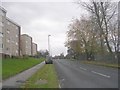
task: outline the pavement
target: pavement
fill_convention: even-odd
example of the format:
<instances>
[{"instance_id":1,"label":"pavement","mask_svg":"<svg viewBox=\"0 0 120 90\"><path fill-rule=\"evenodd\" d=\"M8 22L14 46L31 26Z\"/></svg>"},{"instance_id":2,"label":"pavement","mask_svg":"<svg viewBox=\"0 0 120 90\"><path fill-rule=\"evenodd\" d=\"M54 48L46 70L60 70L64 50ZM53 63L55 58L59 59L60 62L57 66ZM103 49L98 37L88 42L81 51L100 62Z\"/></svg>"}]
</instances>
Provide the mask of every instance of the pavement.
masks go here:
<instances>
[{"instance_id":1,"label":"pavement","mask_svg":"<svg viewBox=\"0 0 120 90\"><path fill-rule=\"evenodd\" d=\"M118 88L118 70L117 68L113 68L100 66L87 64L83 64L77 61L74 61L62 59L57 59L59 60L54 60L54 64L58 75L59 81L59 88Z\"/></svg>"},{"instance_id":2,"label":"pavement","mask_svg":"<svg viewBox=\"0 0 120 90\"><path fill-rule=\"evenodd\" d=\"M38 64L37 65L33 67L18 74L12 77L11 77L8 79L4 81L2 81L2 88L18 88L23 84L24 84L27 79L31 77L34 73L38 71L38 69L39 69L44 66L45 62L43 61L42 63Z\"/></svg>"}]
</instances>

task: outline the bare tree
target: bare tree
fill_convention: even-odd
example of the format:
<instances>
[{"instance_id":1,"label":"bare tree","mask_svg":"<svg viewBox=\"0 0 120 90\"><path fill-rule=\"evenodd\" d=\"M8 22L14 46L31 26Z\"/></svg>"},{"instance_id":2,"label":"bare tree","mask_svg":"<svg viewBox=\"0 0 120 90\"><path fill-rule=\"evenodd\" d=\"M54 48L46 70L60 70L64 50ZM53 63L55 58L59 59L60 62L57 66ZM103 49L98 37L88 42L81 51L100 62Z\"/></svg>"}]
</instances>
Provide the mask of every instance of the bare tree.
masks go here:
<instances>
[{"instance_id":1,"label":"bare tree","mask_svg":"<svg viewBox=\"0 0 120 90\"><path fill-rule=\"evenodd\" d=\"M86 8L85 9L91 14L91 16L95 18L96 25L100 28L98 28L98 33L100 33L99 36L100 34L101 48L104 52L103 48L106 42L106 45L108 49L108 51L112 53L112 48L109 42L109 34L108 36L109 32L109 30L108 26L109 28L109 23L114 16L116 12L116 4L114 3L108 2L104 2L98 1L100 2L96 2L93 0L90 1L92 2L86 3L87 2L82 3L82 6Z\"/></svg>"},{"instance_id":2,"label":"bare tree","mask_svg":"<svg viewBox=\"0 0 120 90\"><path fill-rule=\"evenodd\" d=\"M96 35L95 28L93 24L95 24L91 21L93 20L89 18L87 20L85 17L81 17L80 21L79 19L72 20L74 21L69 25L69 29L71 29L67 32L68 38L68 42L67 44L76 52L86 53L87 59L92 59L93 61L94 57L94 53L97 52L99 45L98 43L97 45L98 40L97 42L98 37Z\"/></svg>"}]
</instances>

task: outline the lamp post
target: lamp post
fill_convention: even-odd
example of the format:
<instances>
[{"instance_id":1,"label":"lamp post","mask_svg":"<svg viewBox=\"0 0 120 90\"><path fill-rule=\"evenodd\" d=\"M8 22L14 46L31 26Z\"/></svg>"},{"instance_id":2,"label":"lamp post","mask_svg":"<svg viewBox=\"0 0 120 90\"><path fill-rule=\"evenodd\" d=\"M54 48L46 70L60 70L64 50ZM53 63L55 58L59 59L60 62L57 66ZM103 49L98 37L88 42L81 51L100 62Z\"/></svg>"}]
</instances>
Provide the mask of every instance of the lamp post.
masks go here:
<instances>
[{"instance_id":1,"label":"lamp post","mask_svg":"<svg viewBox=\"0 0 120 90\"><path fill-rule=\"evenodd\" d=\"M52 35L48 35L48 49L49 54L48 54L50 57L50 41L49 37Z\"/></svg>"}]
</instances>

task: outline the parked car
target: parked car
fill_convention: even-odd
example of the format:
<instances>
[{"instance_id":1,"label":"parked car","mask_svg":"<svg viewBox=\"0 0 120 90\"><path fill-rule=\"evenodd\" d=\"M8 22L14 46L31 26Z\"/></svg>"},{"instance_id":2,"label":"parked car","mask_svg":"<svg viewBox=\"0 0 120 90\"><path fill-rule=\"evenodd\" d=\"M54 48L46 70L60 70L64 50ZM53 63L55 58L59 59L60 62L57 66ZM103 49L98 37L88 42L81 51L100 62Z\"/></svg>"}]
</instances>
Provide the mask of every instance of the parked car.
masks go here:
<instances>
[{"instance_id":1,"label":"parked car","mask_svg":"<svg viewBox=\"0 0 120 90\"><path fill-rule=\"evenodd\" d=\"M53 64L53 62L52 57L48 56L46 56L45 63L46 64Z\"/></svg>"}]
</instances>

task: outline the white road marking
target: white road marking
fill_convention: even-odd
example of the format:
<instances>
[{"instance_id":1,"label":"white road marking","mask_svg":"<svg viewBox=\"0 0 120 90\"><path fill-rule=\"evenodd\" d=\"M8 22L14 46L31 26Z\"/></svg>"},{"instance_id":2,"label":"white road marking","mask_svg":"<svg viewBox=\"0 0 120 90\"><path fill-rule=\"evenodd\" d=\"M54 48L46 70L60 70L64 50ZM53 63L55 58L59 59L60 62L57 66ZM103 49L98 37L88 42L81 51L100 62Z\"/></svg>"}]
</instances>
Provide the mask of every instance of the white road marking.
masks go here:
<instances>
[{"instance_id":1,"label":"white road marking","mask_svg":"<svg viewBox=\"0 0 120 90\"><path fill-rule=\"evenodd\" d=\"M60 84L59 83L59 88L61 88Z\"/></svg>"},{"instance_id":2,"label":"white road marking","mask_svg":"<svg viewBox=\"0 0 120 90\"><path fill-rule=\"evenodd\" d=\"M82 67L80 67L80 69L84 70L88 70Z\"/></svg>"},{"instance_id":3,"label":"white road marking","mask_svg":"<svg viewBox=\"0 0 120 90\"><path fill-rule=\"evenodd\" d=\"M110 76L97 72L93 71L90 72L100 75L105 77L110 78Z\"/></svg>"},{"instance_id":4,"label":"white road marking","mask_svg":"<svg viewBox=\"0 0 120 90\"><path fill-rule=\"evenodd\" d=\"M61 85L60 84L62 84L62 82L66 79L62 79L60 80L59 80L59 88L61 88Z\"/></svg>"}]
</instances>

